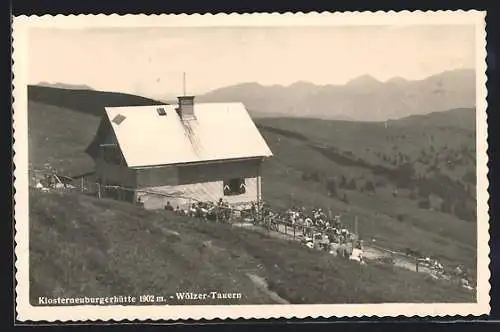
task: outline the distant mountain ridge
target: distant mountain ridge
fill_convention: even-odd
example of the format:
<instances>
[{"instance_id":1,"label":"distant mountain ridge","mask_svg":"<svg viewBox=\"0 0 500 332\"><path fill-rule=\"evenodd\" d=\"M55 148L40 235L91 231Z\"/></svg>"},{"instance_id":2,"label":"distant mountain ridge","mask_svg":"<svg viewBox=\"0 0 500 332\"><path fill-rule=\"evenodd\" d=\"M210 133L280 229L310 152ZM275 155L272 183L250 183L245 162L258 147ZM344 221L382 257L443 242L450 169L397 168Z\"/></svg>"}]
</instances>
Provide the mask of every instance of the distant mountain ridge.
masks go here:
<instances>
[{"instance_id":1,"label":"distant mountain ridge","mask_svg":"<svg viewBox=\"0 0 500 332\"><path fill-rule=\"evenodd\" d=\"M34 86L37 86L46 87L64 89L84 90L94 90L93 88L87 85L81 84L69 84L57 82L55 83L43 82L40 82Z\"/></svg>"},{"instance_id":2,"label":"distant mountain ridge","mask_svg":"<svg viewBox=\"0 0 500 332\"><path fill-rule=\"evenodd\" d=\"M383 82L368 75L363 75L355 78L343 85L317 85L304 81L298 81L287 86L277 85L264 86L255 82L242 83L217 89L202 95L196 95L196 101L203 102L243 102L252 116L257 118L276 117L303 117L333 120L360 121L383 121L402 118L413 115L425 114L459 108L475 108L475 71L471 69L458 69L437 74L421 80L412 81L401 77L395 77ZM72 90L86 90L95 91L92 87L85 85L41 82L33 87ZM150 103L157 104L161 100L168 103L175 102L174 98L167 97L163 98L143 98Z\"/></svg>"},{"instance_id":3,"label":"distant mountain ridge","mask_svg":"<svg viewBox=\"0 0 500 332\"><path fill-rule=\"evenodd\" d=\"M238 101L243 102L252 114L258 117L275 116L307 117L327 119L347 119L361 121L382 121L401 118L412 115L424 114L458 108L475 108L475 71L471 69L460 69L444 72L421 80L411 81L397 76L383 83L368 75L361 76L350 81L343 85L328 85L320 86L307 82L300 81L287 86L274 85L270 86L264 86L254 82L239 84L218 89L197 97L197 101L210 102L225 102Z\"/></svg>"}]
</instances>

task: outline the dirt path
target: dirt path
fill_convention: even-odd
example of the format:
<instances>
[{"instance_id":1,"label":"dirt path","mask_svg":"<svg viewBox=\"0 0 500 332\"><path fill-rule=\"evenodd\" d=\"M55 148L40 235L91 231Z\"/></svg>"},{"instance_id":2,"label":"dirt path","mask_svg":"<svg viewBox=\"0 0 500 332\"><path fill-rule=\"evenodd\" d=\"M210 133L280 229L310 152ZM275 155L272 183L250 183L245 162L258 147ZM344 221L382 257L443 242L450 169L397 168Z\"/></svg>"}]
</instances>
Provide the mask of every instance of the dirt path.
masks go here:
<instances>
[{"instance_id":1,"label":"dirt path","mask_svg":"<svg viewBox=\"0 0 500 332\"><path fill-rule=\"evenodd\" d=\"M410 258L403 257L399 255L392 255L387 251L382 250L368 245L364 245L363 254L366 260L371 261L393 256L393 261L395 266L409 270L414 272L425 273L431 275L433 275L432 271L426 267L420 266L418 271L416 271L416 265L414 260ZM269 231L260 226L255 225L251 223L234 223L233 226L236 227L241 227L265 233L272 237L290 240L294 240L293 229L287 227L287 231L285 235L285 227L281 224L278 231ZM298 238L299 232L296 232L296 236L295 241Z\"/></svg>"},{"instance_id":2,"label":"dirt path","mask_svg":"<svg viewBox=\"0 0 500 332\"><path fill-rule=\"evenodd\" d=\"M266 294L275 302L279 304L289 304L291 303L281 297L276 293L270 290L269 291L268 285L265 279L261 277L254 274L248 273L247 274L247 275L252 281L257 288Z\"/></svg>"},{"instance_id":3,"label":"dirt path","mask_svg":"<svg viewBox=\"0 0 500 332\"><path fill-rule=\"evenodd\" d=\"M430 274L428 275L433 275L432 271L428 268L423 266L419 266L418 272L416 269L416 263L413 259L404 257L398 254L392 255L388 252L377 248L365 245L363 251L364 257L368 260L375 260L392 256L394 265L414 272L425 273Z\"/></svg>"}]
</instances>

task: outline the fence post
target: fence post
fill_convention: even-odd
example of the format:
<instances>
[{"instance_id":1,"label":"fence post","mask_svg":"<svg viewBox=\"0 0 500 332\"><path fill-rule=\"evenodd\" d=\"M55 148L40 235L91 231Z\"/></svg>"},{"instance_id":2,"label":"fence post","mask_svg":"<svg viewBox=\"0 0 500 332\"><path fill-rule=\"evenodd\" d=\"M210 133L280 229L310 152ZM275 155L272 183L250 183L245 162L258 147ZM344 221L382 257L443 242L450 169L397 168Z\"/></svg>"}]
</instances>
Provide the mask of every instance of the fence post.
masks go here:
<instances>
[{"instance_id":1,"label":"fence post","mask_svg":"<svg viewBox=\"0 0 500 332\"><path fill-rule=\"evenodd\" d=\"M295 241L296 233L296 226L294 223L293 228L293 238Z\"/></svg>"},{"instance_id":2,"label":"fence post","mask_svg":"<svg viewBox=\"0 0 500 332\"><path fill-rule=\"evenodd\" d=\"M101 184L99 183L97 183L98 191L98 199L101 199Z\"/></svg>"},{"instance_id":3,"label":"fence post","mask_svg":"<svg viewBox=\"0 0 500 332\"><path fill-rule=\"evenodd\" d=\"M358 217L359 216L355 215L355 231L356 237L360 238L359 237L358 230Z\"/></svg>"},{"instance_id":4,"label":"fence post","mask_svg":"<svg viewBox=\"0 0 500 332\"><path fill-rule=\"evenodd\" d=\"M81 179L81 191L84 192L84 176L82 176Z\"/></svg>"}]
</instances>

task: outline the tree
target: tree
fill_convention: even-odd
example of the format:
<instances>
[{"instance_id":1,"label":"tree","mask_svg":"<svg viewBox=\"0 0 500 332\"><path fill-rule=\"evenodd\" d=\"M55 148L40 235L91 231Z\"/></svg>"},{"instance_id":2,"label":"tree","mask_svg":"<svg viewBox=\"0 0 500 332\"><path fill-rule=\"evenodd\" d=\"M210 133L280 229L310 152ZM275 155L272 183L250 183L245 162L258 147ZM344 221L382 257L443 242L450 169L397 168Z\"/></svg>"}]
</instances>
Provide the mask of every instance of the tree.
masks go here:
<instances>
[{"instance_id":1,"label":"tree","mask_svg":"<svg viewBox=\"0 0 500 332\"><path fill-rule=\"evenodd\" d=\"M369 180L365 183L365 190L369 192L373 192L375 191L375 187L373 181Z\"/></svg>"},{"instance_id":2,"label":"tree","mask_svg":"<svg viewBox=\"0 0 500 332\"><path fill-rule=\"evenodd\" d=\"M444 199L441 204L440 208L441 212L451 214L452 212L452 204L450 200L446 199Z\"/></svg>"},{"instance_id":3,"label":"tree","mask_svg":"<svg viewBox=\"0 0 500 332\"><path fill-rule=\"evenodd\" d=\"M410 199L414 200L417 199L417 193L413 190L412 190L409 195Z\"/></svg>"},{"instance_id":4,"label":"tree","mask_svg":"<svg viewBox=\"0 0 500 332\"><path fill-rule=\"evenodd\" d=\"M318 178L320 178L319 173L318 171L315 171L311 173L311 179L314 181L319 182L320 179Z\"/></svg>"},{"instance_id":5,"label":"tree","mask_svg":"<svg viewBox=\"0 0 500 332\"><path fill-rule=\"evenodd\" d=\"M348 204L349 203L346 193L344 193L342 199L341 199L344 203Z\"/></svg>"},{"instance_id":6,"label":"tree","mask_svg":"<svg viewBox=\"0 0 500 332\"><path fill-rule=\"evenodd\" d=\"M336 197L338 196L337 187L335 180L336 179L331 178L327 180L326 184L326 188L329 196Z\"/></svg>"},{"instance_id":7,"label":"tree","mask_svg":"<svg viewBox=\"0 0 500 332\"><path fill-rule=\"evenodd\" d=\"M310 180L318 182L320 181L320 176L318 171L314 171L312 172L306 172L302 173L302 180L304 181L308 181Z\"/></svg>"},{"instance_id":8,"label":"tree","mask_svg":"<svg viewBox=\"0 0 500 332\"><path fill-rule=\"evenodd\" d=\"M385 180L383 179L379 179L375 181L375 186L378 187L385 187L387 184Z\"/></svg>"},{"instance_id":9,"label":"tree","mask_svg":"<svg viewBox=\"0 0 500 332\"><path fill-rule=\"evenodd\" d=\"M469 168L462 178L463 181L466 182L473 184L477 183L476 182L476 176L475 172L470 169Z\"/></svg>"},{"instance_id":10,"label":"tree","mask_svg":"<svg viewBox=\"0 0 500 332\"><path fill-rule=\"evenodd\" d=\"M422 209L430 209L430 200L427 196L427 198L421 199L418 203L418 207Z\"/></svg>"},{"instance_id":11,"label":"tree","mask_svg":"<svg viewBox=\"0 0 500 332\"><path fill-rule=\"evenodd\" d=\"M301 177L303 181L308 181L309 179L308 174L306 173L302 173Z\"/></svg>"},{"instance_id":12,"label":"tree","mask_svg":"<svg viewBox=\"0 0 500 332\"><path fill-rule=\"evenodd\" d=\"M476 214L475 207L470 207L465 200L462 200L456 203L459 203L455 205L454 208L453 214L458 218L462 220L469 221L475 221L477 217L476 218Z\"/></svg>"},{"instance_id":13,"label":"tree","mask_svg":"<svg viewBox=\"0 0 500 332\"><path fill-rule=\"evenodd\" d=\"M347 189L354 190L358 189L357 188L356 182L354 178L350 178L352 179L347 183L346 188Z\"/></svg>"},{"instance_id":14,"label":"tree","mask_svg":"<svg viewBox=\"0 0 500 332\"><path fill-rule=\"evenodd\" d=\"M347 184L347 180L345 176L343 174L340 179L340 182L339 187L341 188L345 188Z\"/></svg>"}]
</instances>

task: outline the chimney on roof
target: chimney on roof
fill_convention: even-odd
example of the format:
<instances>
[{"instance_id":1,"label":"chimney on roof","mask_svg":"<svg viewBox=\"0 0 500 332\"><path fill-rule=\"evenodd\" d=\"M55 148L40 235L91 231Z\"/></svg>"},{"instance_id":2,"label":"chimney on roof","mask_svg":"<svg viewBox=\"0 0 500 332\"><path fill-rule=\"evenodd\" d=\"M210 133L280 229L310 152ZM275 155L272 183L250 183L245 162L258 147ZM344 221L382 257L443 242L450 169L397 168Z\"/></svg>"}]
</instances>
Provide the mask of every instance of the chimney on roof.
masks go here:
<instances>
[{"instance_id":1,"label":"chimney on roof","mask_svg":"<svg viewBox=\"0 0 500 332\"><path fill-rule=\"evenodd\" d=\"M194 117L194 96L179 96L178 99L178 106L176 110L179 115L183 120L188 119L193 119Z\"/></svg>"}]
</instances>

